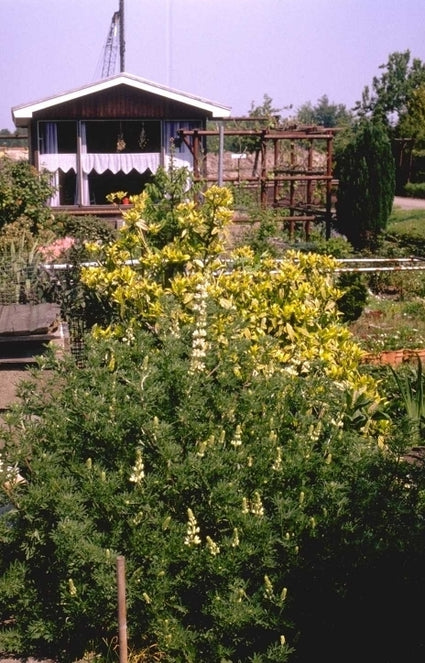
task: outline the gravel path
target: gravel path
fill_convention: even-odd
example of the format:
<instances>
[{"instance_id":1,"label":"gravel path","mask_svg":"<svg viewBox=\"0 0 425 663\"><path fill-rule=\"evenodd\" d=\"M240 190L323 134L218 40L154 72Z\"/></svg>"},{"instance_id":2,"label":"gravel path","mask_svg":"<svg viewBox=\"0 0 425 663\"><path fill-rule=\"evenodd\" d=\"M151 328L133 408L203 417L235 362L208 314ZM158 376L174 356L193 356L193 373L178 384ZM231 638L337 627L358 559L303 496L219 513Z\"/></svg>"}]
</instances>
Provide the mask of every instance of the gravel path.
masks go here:
<instances>
[{"instance_id":1,"label":"gravel path","mask_svg":"<svg viewBox=\"0 0 425 663\"><path fill-rule=\"evenodd\" d=\"M425 199L414 198L404 197L395 197L394 200L393 206L406 210L425 209Z\"/></svg>"}]
</instances>

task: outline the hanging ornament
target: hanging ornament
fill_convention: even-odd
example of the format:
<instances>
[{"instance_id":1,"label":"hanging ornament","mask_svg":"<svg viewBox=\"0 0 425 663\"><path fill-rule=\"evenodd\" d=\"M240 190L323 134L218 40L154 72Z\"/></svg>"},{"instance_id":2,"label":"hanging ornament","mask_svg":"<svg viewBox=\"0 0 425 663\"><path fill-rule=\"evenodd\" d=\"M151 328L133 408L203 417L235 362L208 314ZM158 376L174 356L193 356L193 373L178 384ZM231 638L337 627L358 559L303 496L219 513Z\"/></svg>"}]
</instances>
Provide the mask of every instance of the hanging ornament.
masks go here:
<instances>
[{"instance_id":1,"label":"hanging ornament","mask_svg":"<svg viewBox=\"0 0 425 663\"><path fill-rule=\"evenodd\" d=\"M138 141L138 144L141 150L142 150L146 147L148 143L148 139L146 133L144 125L142 122L142 126Z\"/></svg>"},{"instance_id":2,"label":"hanging ornament","mask_svg":"<svg viewBox=\"0 0 425 663\"><path fill-rule=\"evenodd\" d=\"M122 126L120 122L120 132L118 133L116 147L117 151L119 152L123 151L126 147L126 143L124 139L124 135L122 131Z\"/></svg>"}]
</instances>

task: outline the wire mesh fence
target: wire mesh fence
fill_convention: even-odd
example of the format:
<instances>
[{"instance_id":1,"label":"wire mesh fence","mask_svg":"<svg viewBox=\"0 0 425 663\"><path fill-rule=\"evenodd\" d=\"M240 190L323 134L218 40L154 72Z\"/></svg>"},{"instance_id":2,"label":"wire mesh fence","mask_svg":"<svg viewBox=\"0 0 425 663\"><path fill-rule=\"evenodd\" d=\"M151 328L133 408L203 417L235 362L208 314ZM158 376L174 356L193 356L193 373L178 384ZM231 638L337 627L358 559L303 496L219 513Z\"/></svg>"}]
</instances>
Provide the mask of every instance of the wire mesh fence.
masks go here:
<instances>
[{"instance_id":1,"label":"wire mesh fence","mask_svg":"<svg viewBox=\"0 0 425 663\"><path fill-rule=\"evenodd\" d=\"M84 316L75 305L75 298L69 287L69 282L72 282L71 272L75 268L62 265L60 270L56 270L51 266L47 266L40 263L30 264L23 259L10 258L0 260L0 307L17 304L32 305L48 303L54 303L60 305L61 321L66 324L69 336L69 349L78 364L82 364L85 346L84 338L88 330L88 326Z\"/></svg>"},{"instance_id":2,"label":"wire mesh fence","mask_svg":"<svg viewBox=\"0 0 425 663\"><path fill-rule=\"evenodd\" d=\"M39 294L40 277L39 268L35 265L26 265L10 260L4 261L0 262L0 305L16 304L39 303L40 292Z\"/></svg>"},{"instance_id":3,"label":"wire mesh fence","mask_svg":"<svg viewBox=\"0 0 425 663\"><path fill-rule=\"evenodd\" d=\"M85 348L85 336L87 332L87 325L85 319L79 315L79 317L75 316L69 316L67 322L69 334L70 351L78 366L84 366Z\"/></svg>"}]
</instances>

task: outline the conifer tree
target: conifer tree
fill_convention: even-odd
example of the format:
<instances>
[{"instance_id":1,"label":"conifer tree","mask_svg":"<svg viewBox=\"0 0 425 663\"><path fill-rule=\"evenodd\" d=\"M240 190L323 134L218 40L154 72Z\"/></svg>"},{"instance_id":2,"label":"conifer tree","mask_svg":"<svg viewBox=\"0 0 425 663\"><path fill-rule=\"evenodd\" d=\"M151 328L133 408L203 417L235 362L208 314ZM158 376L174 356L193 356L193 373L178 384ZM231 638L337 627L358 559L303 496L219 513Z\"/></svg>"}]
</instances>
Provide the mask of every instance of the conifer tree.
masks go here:
<instances>
[{"instance_id":1,"label":"conifer tree","mask_svg":"<svg viewBox=\"0 0 425 663\"><path fill-rule=\"evenodd\" d=\"M395 168L390 139L383 125L377 121L362 119L355 126L347 141L341 142L336 154L336 164L335 173L339 182L336 208L338 229L344 234L356 250L376 247L379 235L385 228L392 209L395 187Z\"/></svg>"}]
</instances>

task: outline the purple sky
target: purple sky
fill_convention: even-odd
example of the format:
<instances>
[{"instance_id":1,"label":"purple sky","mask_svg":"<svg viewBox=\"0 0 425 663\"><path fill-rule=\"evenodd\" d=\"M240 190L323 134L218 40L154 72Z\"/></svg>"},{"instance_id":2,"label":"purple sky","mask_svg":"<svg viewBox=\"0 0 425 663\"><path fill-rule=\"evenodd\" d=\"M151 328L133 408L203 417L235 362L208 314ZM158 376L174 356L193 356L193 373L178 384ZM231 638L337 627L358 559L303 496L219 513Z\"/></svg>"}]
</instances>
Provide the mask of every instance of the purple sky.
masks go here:
<instances>
[{"instance_id":1,"label":"purple sky","mask_svg":"<svg viewBox=\"0 0 425 663\"><path fill-rule=\"evenodd\" d=\"M294 111L309 100L314 105L325 93L331 102L344 104L350 109L360 97L364 87L371 84L373 76L380 74L379 66L387 62L390 53L409 49L412 56L425 62L425 0L124 0L125 14L126 71L137 76L230 106L234 115L246 115L252 104L261 105L265 94L270 95L274 108L283 108L292 104ZM103 51L113 14L119 9L119 0L0 0L0 41L2 54L0 60L0 128L14 129L10 107L31 102L91 83L101 78ZM292 111L283 111L282 116L290 116Z\"/></svg>"}]
</instances>

